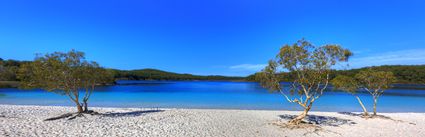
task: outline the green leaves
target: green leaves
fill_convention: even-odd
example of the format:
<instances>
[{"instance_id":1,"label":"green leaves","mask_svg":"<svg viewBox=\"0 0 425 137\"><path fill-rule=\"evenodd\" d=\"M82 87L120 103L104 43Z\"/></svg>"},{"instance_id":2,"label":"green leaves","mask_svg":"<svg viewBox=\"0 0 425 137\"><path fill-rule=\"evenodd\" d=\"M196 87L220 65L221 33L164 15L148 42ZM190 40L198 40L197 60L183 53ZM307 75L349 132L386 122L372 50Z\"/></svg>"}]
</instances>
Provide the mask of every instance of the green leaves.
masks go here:
<instances>
[{"instance_id":1,"label":"green leaves","mask_svg":"<svg viewBox=\"0 0 425 137\"><path fill-rule=\"evenodd\" d=\"M88 83L92 84L93 83L103 82L112 80L112 75L107 73L105 69L101 68L96 62L90 62L85 59L84 54L85 53L73 50L66 53L58 52L42 55L38 55L35 60L31 63L26 63L21 66L18 73L18 77L21 81L21 88L40 88L57 93L61 94L65 94L71 91L76 91L80 88L86 87Z\"/></svg>"},{"instance_id":2,"label":"green leaves","mask_svg":"<svg viewBox=\"0 0 425 137\"><path fill-rule=\"evenodd\" d=\"M362 88L366 88L372 90L385 90L389 88L390 88L391 84L395 82L396 79L395 78L392 72L381 71L377 71L372 69L368 69L361 71L355 75L355 77L359 82L360 83Z\"/></svg>"},{"instance_id":3,"label":"green leaves","mask_svg":"<svg viewBox=\"0 0 425 137\"><path fill-rule=\"evenodd\" d=\"M338 89L355 94L358 89L364 89L368 91L372 94L379 95L383 93L386 89L390 88L391 84L395 82L395 78L392 72L380 71L375 70L371 69L365 69L367 70L363 70L358 73L353 77L339 75L331 81L331 82L334 87L334 88Z\"/></svg>"},{"instance_id":4,"label":"green leaves","mask_svg":"<svg viewBox=\"0 0 425 137\"><path fill-rule=\"evenodd\" d=\"M264 87L265 88L269 89L269 91L273 91L280 90L279 78L277 77L276 73L278 65L275 61L271 60L270 59L269 64L262 72L256 74L256 80L260 82L260 85Z\"/></svg>"},{"instance_id":5,"label":"green leaves","mask_svg":"<svg viewBox=\"0 0 425 137\"><path fill-rule=\"evenodd\" d=\"M331 67L340 62L345 62L353 54L347 49L345 49L338 45L330 44L318 47L303 39L302 39L291 45L284 45L279 51L276 57L276 60L269 61L269 65L265 68L260 73L256 74L256 78L262 86L272 91L281 90L280 81L279 74L283 72L277 72L280 70L288 70L290 75L280 75L283 76L292 77L287 79L291 79L292 86L288 87L291 93L297 93L301 95L304 95L310 98L316 96L320 96L326 87L329 80L329 76L331 71Z\"/></svg>"},{"instance_id":6,"label":"green leaves","mask_svg":"<svg viewBox=\"0 0 425 137\"><path fill-rule=\"evenodd\" d=\"M348 76L338 75L338 76L331 81L331 82L335 89L337 89L345 91L350 93L355 94L356 92L359 88L359 84L357 80L353 78Z\"/></svg>"}]
</instances>

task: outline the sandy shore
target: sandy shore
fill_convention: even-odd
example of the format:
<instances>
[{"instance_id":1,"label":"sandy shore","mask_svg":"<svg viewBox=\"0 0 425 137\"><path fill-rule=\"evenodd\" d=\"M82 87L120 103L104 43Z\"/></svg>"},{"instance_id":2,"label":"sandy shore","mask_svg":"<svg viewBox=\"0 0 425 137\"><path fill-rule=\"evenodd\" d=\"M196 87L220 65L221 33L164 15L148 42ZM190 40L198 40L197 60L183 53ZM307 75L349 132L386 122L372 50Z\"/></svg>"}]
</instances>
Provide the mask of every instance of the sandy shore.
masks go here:
<instances>
[{"instance_id":1,"label":"sandy shore","mask_svg":"<svg viewBox=\"0 0 425 137\"><path fill-rule=\"evenodd\" d=\"M285 119L299 113L295 111L271 111L249 110L220 110L198 109L163 109L159 111L147 109L125 108L91 108L96 111L102 113L102 115L88 115L71 120L63 119L52 121L44 121L45 119L76 111L74 107L28 106L0 105L0 136L23 136L27 137L34 136L143 136L168 136L172 137L176 136L180 137L195 136L226 136L230 137L237 136L241 137L304 136L368 136L397 137L401 136L416 137L425 136L425 113L383 113L381 114L392 118L392 120L383 118L369 119L363 119L353 113L319 112L311 112L309 119L320 126L320 128L314 127L302 129L294 129L282 128L279 124L288 121Z\"/></svg>"}]
</instances>

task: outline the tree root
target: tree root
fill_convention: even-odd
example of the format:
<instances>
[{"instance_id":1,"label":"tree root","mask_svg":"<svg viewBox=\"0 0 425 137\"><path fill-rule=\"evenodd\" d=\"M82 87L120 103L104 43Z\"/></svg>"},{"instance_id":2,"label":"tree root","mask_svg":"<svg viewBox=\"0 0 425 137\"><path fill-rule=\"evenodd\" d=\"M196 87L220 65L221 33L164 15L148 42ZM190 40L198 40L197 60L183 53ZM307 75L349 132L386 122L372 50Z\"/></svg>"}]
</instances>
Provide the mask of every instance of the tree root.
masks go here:
<instances>
[{"instance_id":1,"label":"tree root","mask_svg":"<svg viewBox=\"0 0 425 137\"><path fill-rule=\"evenodd\" d=\"M52 121L56 120L70 117L76 113L66 113L68 114L64 114L59 116L46 119L43 121Z\"/></svg>"},{"instance_id":2,"label":"tree root","mask_svg":"<svg viewBox=\"0 0 425 137\"><path fill-rule=\"evenodd\" d=\"M275 122L271 124L281 127L282 128L283 128L292 129L290 130L294 129L298 129L313 128L319 127L319 126L312 124L309 123L305 121L301 121L301 122L297 124L285 122Z\"/></svg>"},{"instance_id":3,"label":"tree root","mask_svg":"<svg viewBox=\"0 0 425 137\"><path fill-rule=\"evenodd\" d=\"M340 133L329 130L327 130L323 128L318 125L312 124L308 122L304 121L303 121L298 124L294 124L285 122L276 122L271 124L281 127L279 128L283 128L293 130L305 130L305 134L304 132L303 136L306 136L310 134L314 134L318 136L325 136L320 133L330 133L335 134L341 136L341 134Z\"/></svg>"},{"instance_id":4,"label":"tree root","mask_svg":"<svg viewBox=\"0 0 425 137\"><path fill-rule=\"evenodd\" d=\"M90 110L85 112L80 113L76 112L77 113L70 113L64 114L59 116L46 119L43 121L52 121L61 119L65 119L68 118L67 120L72 120L78 118L76 117L81 117L88 118L84 115L86 114L93 115L100 115L100 113Z\"/></svg>"}]
</instances>

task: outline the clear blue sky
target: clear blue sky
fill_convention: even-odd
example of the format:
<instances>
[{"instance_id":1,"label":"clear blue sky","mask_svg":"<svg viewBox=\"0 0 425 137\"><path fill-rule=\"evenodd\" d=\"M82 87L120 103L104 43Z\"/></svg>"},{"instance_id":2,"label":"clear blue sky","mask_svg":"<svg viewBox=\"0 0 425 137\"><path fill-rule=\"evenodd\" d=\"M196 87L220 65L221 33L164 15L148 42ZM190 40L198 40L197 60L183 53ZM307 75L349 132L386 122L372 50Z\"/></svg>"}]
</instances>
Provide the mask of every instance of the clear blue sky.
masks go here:
<instances>
[{"instance_id":1,"label":"clear blue sky","mask_svg":"<svg viewBox=\"0 0 425 137\"><path fill-rule=\"evenodd\" d=\"M32 60L35 54L57 51L66 51L72 49L86 52L88 59L97 61L105 67L123 69L155 68L175 72L208 75L230 75L243 76L253 73L258 70L270 59L274 57L280 47L286 43L292 43L303 37L318 45L329 43L340 44L354 51L355 55L351 63L353 67L388 64L425 64L425 2L421 0L414 1L410 0L354 0L350 1L336 0L331 1L327 0L278 0L274 1L260 0L256 1L248 0L216 0L212 1L190 0L136 0L132 1L124 0L27 0L5 0L0 2L0 57L6 59Z\"/></svg>"}]
</instances>

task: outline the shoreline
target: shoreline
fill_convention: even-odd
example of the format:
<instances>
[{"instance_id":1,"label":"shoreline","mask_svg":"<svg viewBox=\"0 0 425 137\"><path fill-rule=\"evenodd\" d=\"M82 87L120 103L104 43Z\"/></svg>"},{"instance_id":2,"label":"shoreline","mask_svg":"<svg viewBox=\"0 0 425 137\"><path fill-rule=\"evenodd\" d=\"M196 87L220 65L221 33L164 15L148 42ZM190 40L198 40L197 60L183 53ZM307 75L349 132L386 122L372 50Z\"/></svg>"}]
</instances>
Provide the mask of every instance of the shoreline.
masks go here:
<instances>
[{"instance_id":1,"label":"shoreline","mask_svg":"<svg viewBox=\"0 0 425 137\"><path fill-rule=\"evenodd\" d=\"M393 119L374 118L370 119L360 118L356 112L349 112L345 113L312 111L307 119L310 120L320 127L319 131L313 128L301 129L294 129L282 128L280 125L287 122L289 117L299 114L301 111L251 110L205 109L196 109L160 108L159 111L153 111L149 108L117 108L91 107L91 109L103 115L87 115L72 120L62 119L51 121L43 121L43 120L76 111L74 107L68 106L5 105L0 105L0 136L235 136L239 137L270 136L382 136L425 136L425 113L377 113Z\"/></svg>"},{"instance_id":2,"label":"shoreline","mask_svg":"<svg viewBox=\"0 0 425 137\"><path fill-rule=\"evenodd\" d=\"M180 110L224 110L245 111L273 111L294 112L302 112L301 107L300 110L279 109L258 109L238 108L221 108L195 107L191 107L193 108L187 107L141 107L127 106L129 107L121 106L89 106L89 109L95 108L116 109L158 109L173 110L171 109ZM30 106L39 107L63 107L71 109L77 109L76 106L70 105L44 105L34 104L36 105L30 104L0 104L0 106L23 106L32 107ZM379 112L378 110L378 114L399 114L397 113L406 114L412 113L415 114L425 114L425 112L418 112L410 111L412 112L404 111L387 111ZM308 112L315 112L336 113L342 113L346 112L357 113L362 113L362 111L337 111L317 110L311 110ZM371 113L371 111L368 112Z\"/></svg>"}]
</instances>

